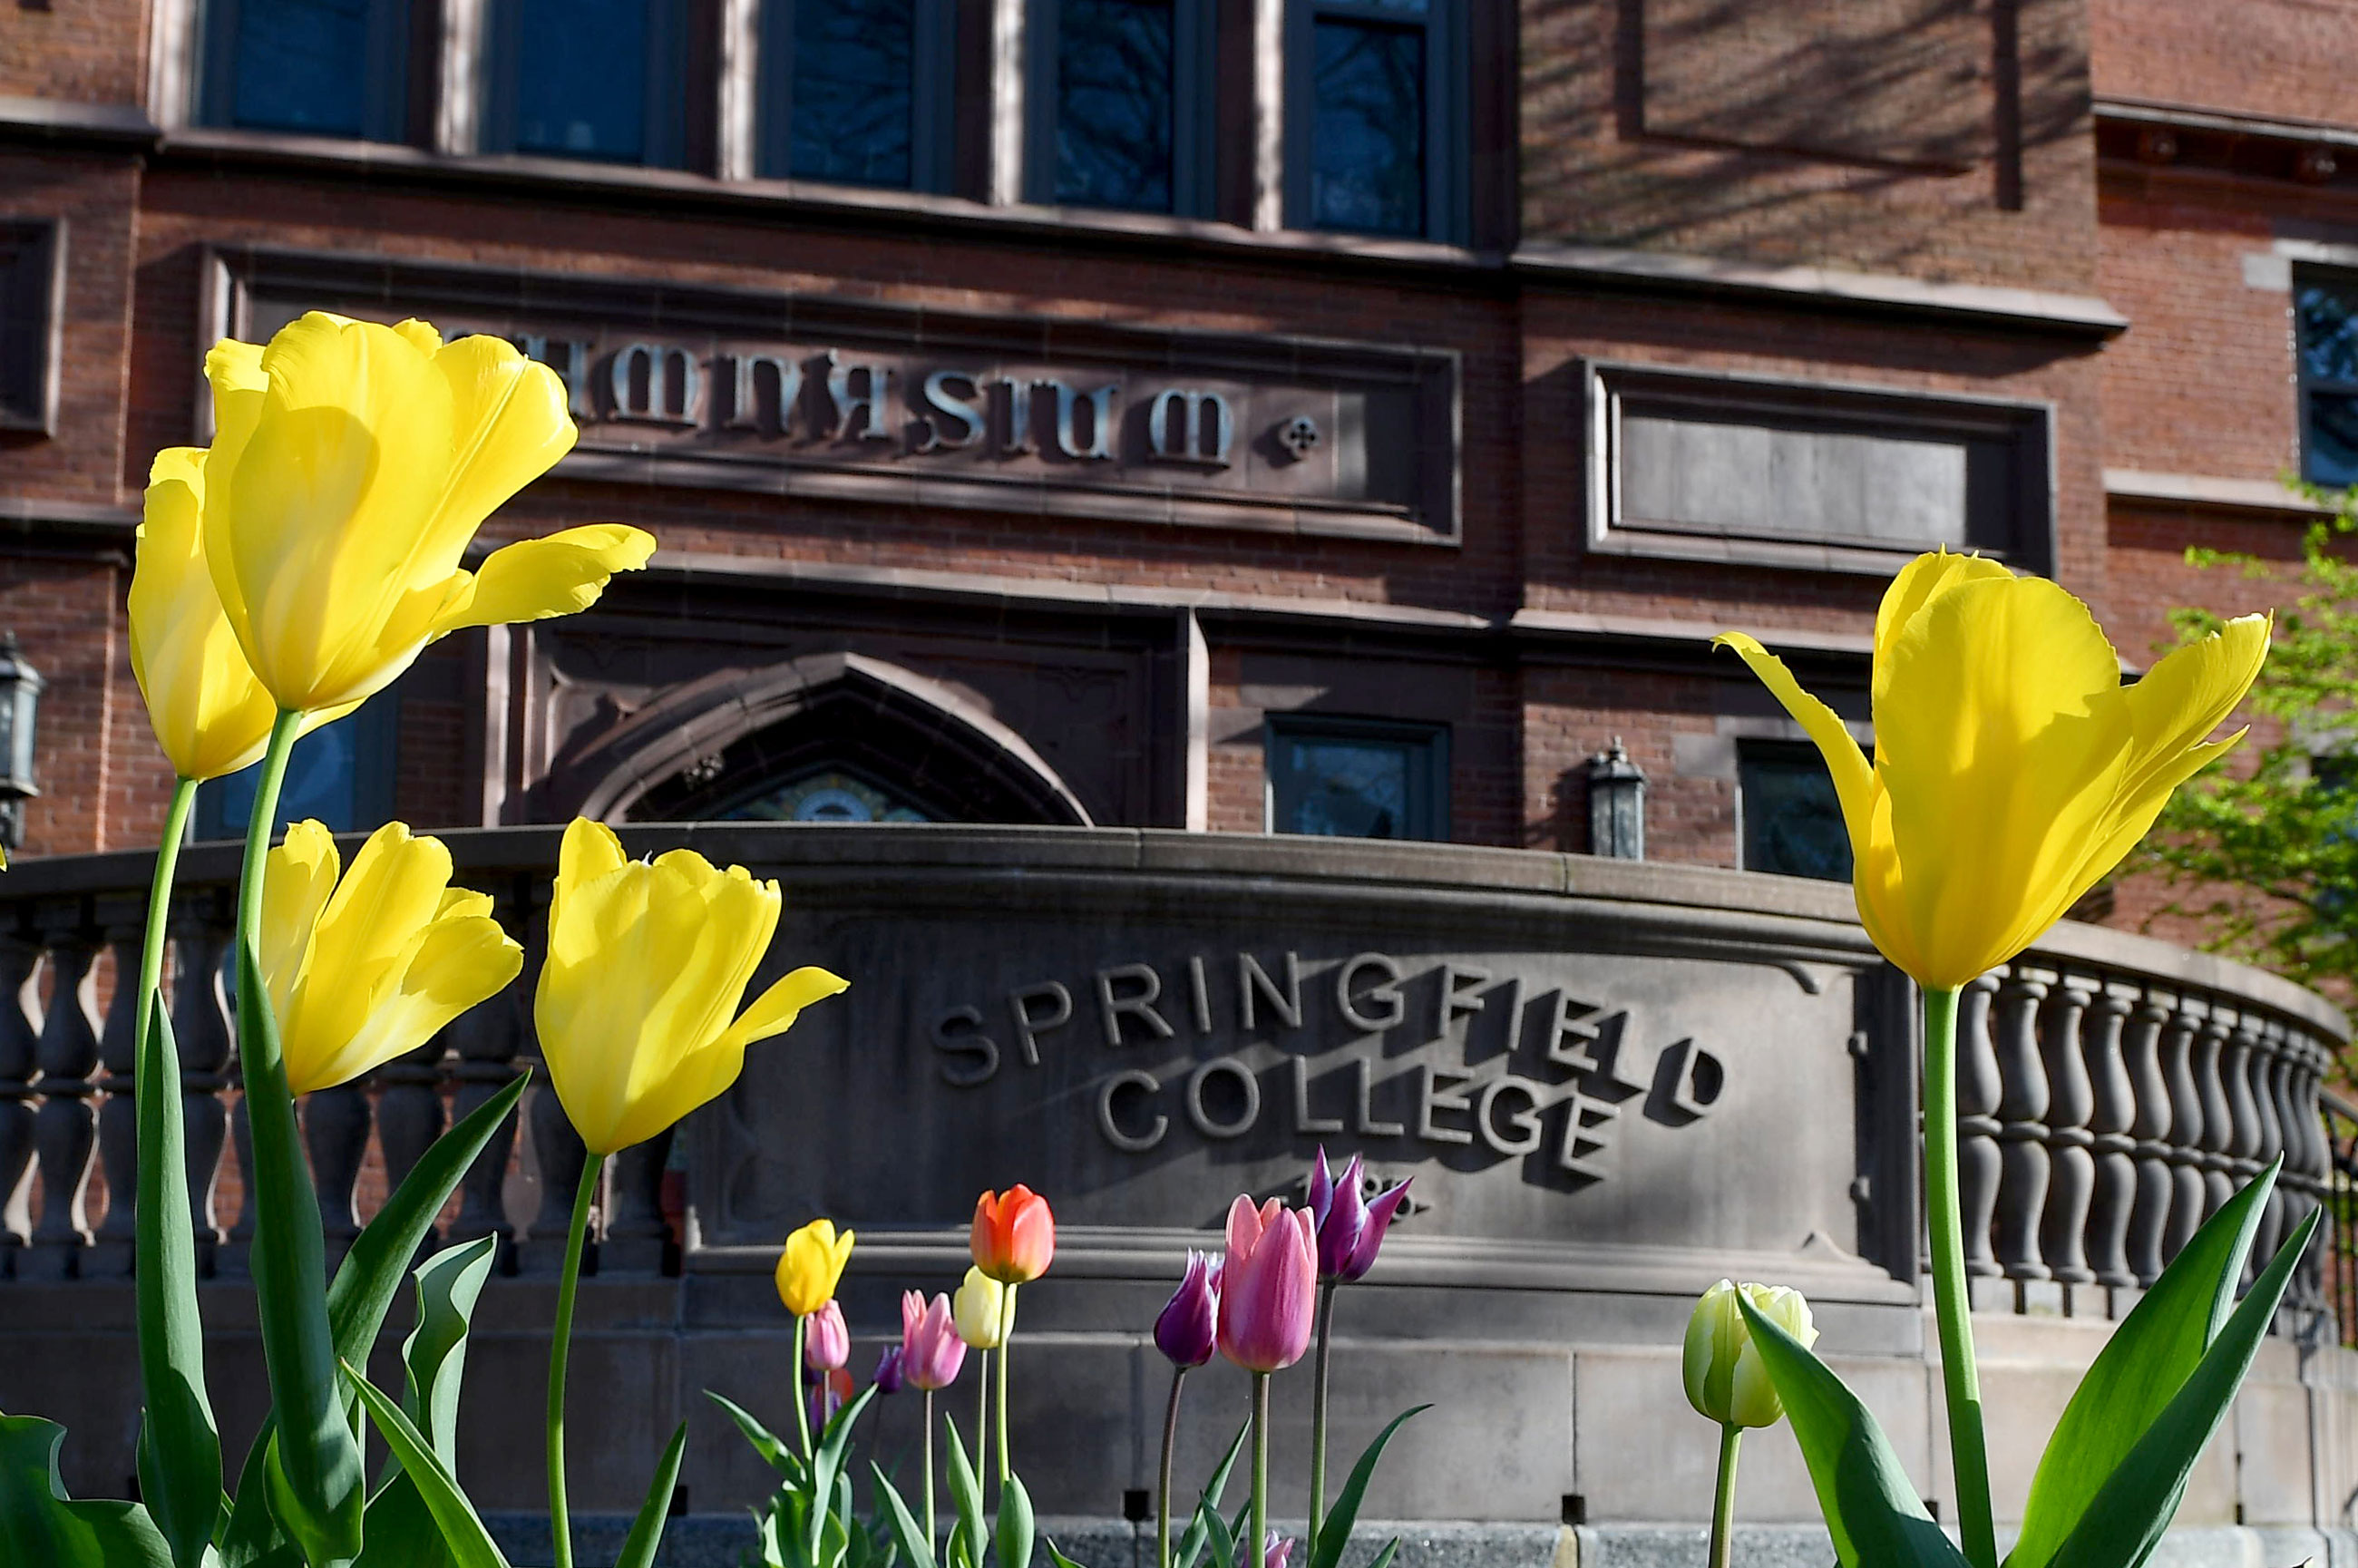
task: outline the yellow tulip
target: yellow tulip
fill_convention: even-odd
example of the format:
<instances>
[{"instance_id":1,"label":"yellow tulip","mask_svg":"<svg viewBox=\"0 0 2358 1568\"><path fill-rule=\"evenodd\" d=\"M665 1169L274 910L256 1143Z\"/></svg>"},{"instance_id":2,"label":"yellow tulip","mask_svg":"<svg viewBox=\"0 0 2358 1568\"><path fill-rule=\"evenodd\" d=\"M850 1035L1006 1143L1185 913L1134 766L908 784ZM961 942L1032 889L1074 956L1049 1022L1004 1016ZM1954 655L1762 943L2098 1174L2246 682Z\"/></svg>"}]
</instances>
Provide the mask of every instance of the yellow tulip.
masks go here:
<instances>
[{"instance_id":1,"label":"yellow tulip","mask_svg":"<svg viewBox=\"0 0 2358 1568\"><path fill-rule=\"evenodd\" d=\"M549 915L548 952L536 991L535 1018L550 1083L589 1149L608 1155L654 1136L727 1089L739 1075L748 1044L786 1032L806 1005L845 989L848 982L819 968L799 968L766 989L731 1022L744 991L769 949L783 903L775 881L757 881L741 866L721 871L692 851L674 850L651 862L628 860L613 833L601 824L577 817L564 838Z\"/></svg>"},{"instance_id":2,"label":"yellow tulip","mask_svg":"<svg viewBox=\"0 0 2358 1568\"><path fill-rule=\"evenodd\" d=\"M953 1300L953 1320L960 1338L971 1348L984 1350L999 1347L1005 1336L1005 1300L1008 1287L984 1274L979 1266L969 1268Z\"/></svg>"},{"instance_id":3,"label":"yellow tulip","mask_svg":"<svg viewBox=\"0 0 2358 1568\"><path fill-rule=\"evenodd\" d=\"M341 880L339 853L325 826L308 820L290 827L285 843L268 853L264 881L259 960L281 1038L289 1087L296 1095L332 1087L420 1046L460 1014L503 989L522 968L522 950L492 916L490 896L450 886L451 857L439 840L412 836L406 824L390 823L371 836Z\"/></svg>"},{"instance_id":4,"label":"yellow tulip","mask_svg":"<svg viewBox=\"0 0 2358 1568\"><path fill-rule=\"evenodd\" d=\"M642 567L654 548L651 535L622 524L579 527L499 548L471 575L460 563L479 527L492 512L568 450L577 437L557 376L498 338L472 335L445 344L432 327L412 319L393 329L313 311L280 330L265 347L224 339L206 358L217 423L203 498L203 551L232 631L256 676L280 708L304 711L358 702L400 676L429 641L462 627L533 620L578 611L595 600L613 571Z\"/></svg>"},{"instance_id":5,"label":"yellow tulip","mask_svg":"<svg viewBox=\"0 0 2358 1568\"><path fill-rule=\"evenodd\" d=\"M159 744L181 778L201 781L225 776L261 760L277 708L255 678L226 619L205 561L201 521L207 449L172 448L160 450L152 465L128 597L128 642L131 663ZM346 705L306 715L305 733L352 710Z\"/></svg>"},{"instance_id":6,"label":"yellow tulip","mask_svg":"<svg viewBox=\"0 0 2358 1568\"><path fill-rule=\"evenodd\" d=\"M2266 656L2271 623L2262 615L2233 620L2219 633L2169 653L2131 687L2121 687L2119 658L2084 604L2050 580L2016 577L1996 561L1940 552L1913 560L1887 590L1877 620L1871 691L1876 754L1871 764L1832 708L1802 690L1784 664L1741 633L1723 635L1816 743L1829 763L1855 854L1855 901L1867 934L1887 957L1929 989L1954 989L2017 955L2045 931L2147 833L2174 788L2241 740L2202 741L2240 702Z\"/></svg>"},{"instance_id":7,"label":"yellow tulip","mask_svg":"<svg viewBox=\"0 0 2358 1568\"><path fill-rule=\"evenodd\" d=\"M775 1283L782 1302L797 1318L819 1312L834 1296L854 1243L856 1233L848 1230L838 1233L830 1219L817 1218L789 1235L775 1271Z\"/></svg>"},{"instance_id":8,"label":"yellow tulip","mask_svg":"<svg viewBox=\"0 0 2358 1568\"><path fill-rule=\"evenodd\" d=\"M1739 1290L1759 1314L1808 1348L1819 1336L1809 1307L1801 1293L1790 1288L1722 1280L1704 1293L1692 1315L1683 1344L1682 1372L1686 1395L1697 1412L1724 1425L1756 1428L1773 1425L1783 1414L1781 1402L1736 1302Z\"/></svg>"}]
</instances>

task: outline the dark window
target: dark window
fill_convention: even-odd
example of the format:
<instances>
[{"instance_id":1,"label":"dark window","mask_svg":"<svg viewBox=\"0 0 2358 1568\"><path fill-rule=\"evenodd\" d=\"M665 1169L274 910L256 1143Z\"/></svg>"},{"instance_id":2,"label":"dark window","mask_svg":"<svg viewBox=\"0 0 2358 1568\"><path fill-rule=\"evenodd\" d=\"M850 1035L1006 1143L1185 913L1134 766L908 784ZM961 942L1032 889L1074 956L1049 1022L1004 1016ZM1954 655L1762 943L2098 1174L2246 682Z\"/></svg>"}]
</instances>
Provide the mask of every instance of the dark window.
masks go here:
<instances>
[{"instance_id":1,"label":"dark window","mask_svg":"<svg viewBox=\"0 0 2358 1568\"><path fill-rule=\"evenodd\" d=\"M1036 0L1030 14L1032 72L1033 200L1064 205L1201 215L1210 207L1213 72L1211 68L1212 0Z\"/></svg>"},{"instance_id":2,"label":"dark window","mask_svg":"<svg viewBox=\"0 0 2358 1568\"><path fill-rule=\"evenodd\" d=\"M2332 488L2358 483L2358 278L2321 276L2303 273L2296 277L2295 309L2298 328L2302 427L2302 474L2311 482Z\"/></svg>"},{"instance_id":3,"label":"dark window","mask_svg":"<svg viewBox=\"0 0 2358 1568\"><path fill-rule=\"evenodd\" d=\"M1743 870L1847 881L1853 871L1852 847L1830 773L1816 747L1805 742L1745 743L1739 750L1739 805Z\"/></svg>"},{"instance_id":4,"label":"dark window","mask_svg":"<svg viewBox=\"0 0 2358 1568\"><path fill-rule=\"evenodd\" d=\"M682 162L685 124L685 0L503 0L494 41L494 84L486 144L492 150L674 167Z\"/></svg>"},{"instance_id":5,"label":"dark window","mask_svg":"<svg viewBox=\"0 0 2358 1568\"><path fill-rule=\"evenodd\" d=\"M885 822L924 822L934 820L925 810L858 774L835 767L799 775L787 783L741 799L711 814L718 820L857 823Z\"/></svg>"},{"instance_id":6,"label":"dark window","mask_svg":"<svg viewBox=\"0 0 2358 1568\"><path fill-rule=\"evenodd\" d=\"M373 697L356 712L302 737L294 746L282 791L276 832L296 821L316 818L336 832L373 830L392 816L395 741L400 705L396 688ZM195 836L200 838L243 838L247 830L259 775L259 763L201 786L197 796Z\"/></svg>"},{"instance_id":7,"label":"dark window","mask_svg":"<svg viewBox=\"0 0 2358 1568\"><path fill-rule=\"evenodd\" d=\"M939 189L946 178L954 13L947 0L771 0L764 9L763 52L764 82L760 174L769 177L901 189Z\"/></svg>"},{"instance_id":8,"label":"dark window","mask_svg":"<svg viewBox=\"0 0 2358 1568\"><path fill-rule=\"evenodd\" d=\"M1462 135L1454 0L1294 0L1296 19L1288 42L1289 141L1303 150L1291 156L1289 202L1303 226L1374 234L1455 239L1462 226L1457 215Z\"/></svg>"},{"instance_id":9,"label":"dark window","mask_svg":"<svg viewBox=\"0 0 2358 1568\"><path fill-rule=\"evenodd\" d=\"M204 8L205 65L200 97L200 118L211 124L309 135L399 141L404 134L410 10L408 0L209 0Z\"/></svg>"},{"instance_id":10,"label":"dark window","mask_svg":"<svg viewBox=\"0 0 2358 1568\"><path fill-rule=\"evenodd\" d=\"M1445 727L1369 720L1298 717L1272 718L1267 725L1268 815L1271 831L1325 836L1436 840L1448 838L1448 745Z\"/></svg>"},{"instance_id":11,"label":"dark window","mask_svg":"<svg viewBox=\"0 0 2358 1568\"><path fill-rule=\"evenodd\" d=\"M51 430L54 425L59 368L57 349L65 257L65 231L62 220L0 222L0 429Z\"/></svg>"}]
</instances>

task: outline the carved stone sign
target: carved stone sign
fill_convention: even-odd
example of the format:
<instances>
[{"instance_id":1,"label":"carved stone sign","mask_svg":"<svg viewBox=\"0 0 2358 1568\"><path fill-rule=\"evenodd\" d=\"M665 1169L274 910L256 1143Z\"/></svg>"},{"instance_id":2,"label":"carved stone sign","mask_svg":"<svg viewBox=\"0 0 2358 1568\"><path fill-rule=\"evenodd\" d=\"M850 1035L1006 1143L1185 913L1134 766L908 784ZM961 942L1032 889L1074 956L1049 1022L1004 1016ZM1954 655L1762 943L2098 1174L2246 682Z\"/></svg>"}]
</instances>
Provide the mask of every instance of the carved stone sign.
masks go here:
<instances>
[{"instance_id":1,"label":"carved stone sign","mask_svg":"<svg viewBox=\"0 0 2358 1568\"><path fill-rule=\"evenodd\" d=\"M309 308L384 319L418 314L445 330L503 335L561 375L583 438L557 471L570 476L840 495L890 503L1116 517L1125 520L1455 542L1456 362L1454 353L950 315L853 302L485 272L471 268L265 253L223 257L226 330L258 338Z\"/></svg>"}]
</instances>

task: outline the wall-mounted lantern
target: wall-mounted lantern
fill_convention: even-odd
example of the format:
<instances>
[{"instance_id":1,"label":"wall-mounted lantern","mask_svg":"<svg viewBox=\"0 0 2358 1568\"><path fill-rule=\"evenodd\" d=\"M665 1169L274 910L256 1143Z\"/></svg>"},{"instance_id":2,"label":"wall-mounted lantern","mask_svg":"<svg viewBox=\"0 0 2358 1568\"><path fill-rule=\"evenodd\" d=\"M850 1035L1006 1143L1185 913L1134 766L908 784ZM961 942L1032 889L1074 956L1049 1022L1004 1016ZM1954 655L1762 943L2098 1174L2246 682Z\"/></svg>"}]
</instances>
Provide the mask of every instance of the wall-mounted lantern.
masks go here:
<instances>
[{"instance_id":1,"label":"wall-mounted lantern","mask_svg":"<svg viewBox=\"0 0 2358 1568\"><path fill-rule=\"evenodd\" d=\"M1593 757L1585 765L1590 822L1590 852L1595 855L1634 860L1644 859L1644 805L1646 775L1629 758L1621 738L1616 735L1609 748Z\"/></svg>"},{"instance_id":2,"label":"wall-mounted lantern","mask_svg":"<svg viewBox=\"0 0 2358 1568\"><path fill-rule=\"evenodd\" d=\"M24 836L24 801L40 795L33 776L38 699L46 683L31 665L22 657L14 631L0 633L0 842L12 851L21 847Z\"/></svg>"}]
</instances>

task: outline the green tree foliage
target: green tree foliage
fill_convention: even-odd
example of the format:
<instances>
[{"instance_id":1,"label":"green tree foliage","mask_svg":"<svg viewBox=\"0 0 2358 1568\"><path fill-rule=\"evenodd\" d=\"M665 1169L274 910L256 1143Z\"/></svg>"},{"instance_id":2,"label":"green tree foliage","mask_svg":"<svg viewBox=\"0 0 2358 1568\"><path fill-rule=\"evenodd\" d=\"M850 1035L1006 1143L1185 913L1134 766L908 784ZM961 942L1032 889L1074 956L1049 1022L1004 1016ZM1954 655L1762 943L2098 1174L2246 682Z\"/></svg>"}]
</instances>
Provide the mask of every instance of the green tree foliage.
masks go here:
<instances>
[{"instance_id":1,"label":"green tree foliage","mask_svg":"<svg viewBox=\"0 0 2358 1568\"><path fill-rule=\"evenodd\" d=\"M2286 582L2294 596L2277 614L2271 653L2245 704L2254 732L2243 752L2175 795L2131 868L2160 874L2174 894L2160 913L2200 919L2209 930L2203 946L2244 958L2348 1001L2358 995L2358 564L2345 555L2358 528L2358 490L2331 493L2309 487L2302 492L2334 511L2309 529L2299 568L2201 548L2188 551L2193 565ZM2190 609L2172 611L2172 623L2182 639L2201 635L2221 624L2213 612Z\"/></svg>"}]
</instances>

